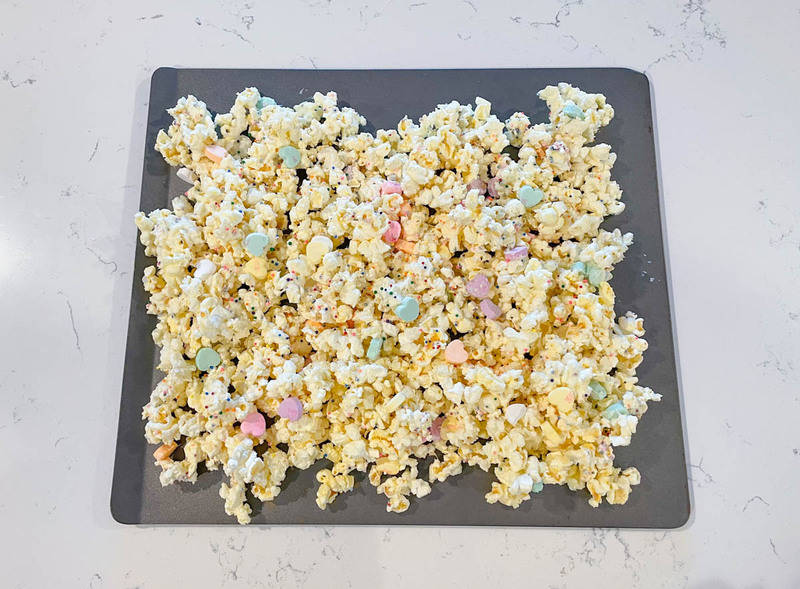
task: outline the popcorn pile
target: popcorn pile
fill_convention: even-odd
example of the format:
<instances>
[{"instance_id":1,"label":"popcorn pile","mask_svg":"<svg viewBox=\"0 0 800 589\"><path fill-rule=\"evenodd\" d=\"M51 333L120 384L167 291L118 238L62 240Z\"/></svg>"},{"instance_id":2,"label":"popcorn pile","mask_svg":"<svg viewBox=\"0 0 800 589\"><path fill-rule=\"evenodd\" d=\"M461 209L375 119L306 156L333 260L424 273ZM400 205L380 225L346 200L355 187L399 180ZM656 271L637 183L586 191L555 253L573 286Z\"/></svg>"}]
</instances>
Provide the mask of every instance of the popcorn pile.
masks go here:
<instances>
[{"instance_id":1,"label":"popcorn pile","mask_svg":"<svg viewBox=\"0 0 800 589\"><path fill-rule=\"evenodd\" d=\"M158 261L144 271L143 283L151 297L147 310L159 318L152 337L161 348L159 369L166 374L143 409L146 439L155 445L162 485L198 479L198 465L223 469L229 479L220 489L226 512L246 524L251 518L245 490L264 502L276 498L289 467L304 469L325 458L329 466L318 471L317 505L322 509L354 486L353 471L368 472L367 480L387 499L387 511L405 512L412 496L425 497L433 483L461 473L465 464L495 473L486 501L516 507L550 483L588 490L591 504L624 502L640 477L636 468L615 468L613 446L627 445L648 402L661 396L638 384L635 371L647 346L641 320L631 313L615 317L611 273L632 242L632 235L599 229L604 217L622 212L621 190L609 176L616 157L607 144L591 145L598 129L610 122L614 111L601 94L589 94L563 83L538 92L550 108L550 122L533 125L522 112L503 122L490 113L490 103L478 97L474 108L451 101L415 122L405 117L394 131L358 132L366 120L351 108L339 108L333 91L293 107L280 106L251 87L239 93L230 112L213 116L195 96L182 97L170 112L175 122L158 136L156 148L192 188L172 201L173 208L135 217L146 253Z\"/></svg>"}]
</instances>

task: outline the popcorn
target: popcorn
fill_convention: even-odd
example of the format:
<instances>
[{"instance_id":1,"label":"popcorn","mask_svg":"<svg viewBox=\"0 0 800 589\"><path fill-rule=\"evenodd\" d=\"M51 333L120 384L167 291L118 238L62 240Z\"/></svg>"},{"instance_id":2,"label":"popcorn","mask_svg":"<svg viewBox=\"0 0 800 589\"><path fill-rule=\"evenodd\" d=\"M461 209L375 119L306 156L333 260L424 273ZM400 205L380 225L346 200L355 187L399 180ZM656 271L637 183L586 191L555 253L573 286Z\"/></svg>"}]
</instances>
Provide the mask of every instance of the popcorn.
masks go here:
<instances>
[{"instance_id":1,"label":"popcorn","mask_svg":"<svg viewBox=\"0 0 800 589\"><path fill-rule=\"evenodd\" d=\"M616 157L607 144L591 145L597 131L614 117L604 97L560 83L538 93L550 110L549 122L534 124L520 112L501 122L481 97L474 106L445 103L416 123L406 118L393 130L359 133L366 120L351 108L339 108L336 93L320 94L292 108L281 106L251 87L239 93L230 111L213 117L202 101L188 95L169 111L175 122L157 135L156 148L192 187L168 209L135 216L146 254L157 259L142 276L157 323L152 337L162 348L158 367L165 375L143 409L146 441L155 444L161 484L197 480L198 465L224 470L229 479L220 488L226 512L244 524L251 520L246 490L264 502L276 499L289 467L305 469L324 457L333 465L318 472L316 501L321 510L354 487L353 471L366 472L391 511L400 512L431 492L431 484L461 473L464 465L476 465L496 475L485 499L515 508L551 483L586 492L590 504L623 503L640 479L637 469L613 466L613 447L628 445L648 404L661 396L637 384L636 370L647 347L642 319L630 312L616 318L610 276L632 242L632 235L599 229L604 218L624 210L619 186L610 178ZM434 458L425 474L417 471L420 459ZM520 150L517 158L503 152L510 143Z\"/></svg>"}]
</instances>

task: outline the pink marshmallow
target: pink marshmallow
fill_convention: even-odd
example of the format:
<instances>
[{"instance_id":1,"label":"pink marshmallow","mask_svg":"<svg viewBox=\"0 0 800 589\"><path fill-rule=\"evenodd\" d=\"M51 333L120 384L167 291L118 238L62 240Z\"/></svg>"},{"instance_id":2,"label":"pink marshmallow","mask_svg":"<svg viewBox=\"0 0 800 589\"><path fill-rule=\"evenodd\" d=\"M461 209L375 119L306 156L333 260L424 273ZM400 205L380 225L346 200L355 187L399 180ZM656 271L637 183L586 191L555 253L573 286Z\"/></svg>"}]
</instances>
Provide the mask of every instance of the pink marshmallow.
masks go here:
<instances>
[{"instance_id":1,"label":"pink marshmallow","mask_svg":"<svg viewBox=\"0 0 800 589\"><path fill-rule=\"evenodd\" d=\"M480 302L479 306L481 310L487 318L491 320L495 320L501 316L502 312L500 308L489 299L485 299Z\"/></svg>"},{"instance_id":2,"label":"pink marshmallow","mask_svg":"<svg viewBox=\"0 0 800 589\"><path fill-rule=\"evenodd\" d=\"M493 177L495 178L490 179L487 187L489 195L493 198L498 198L499 195L497 191L498 187L500 183L500 179L497 177Z\"/></svg>"},{"instance_id":3,"label":"pink marshmallow","mask_svg":"<svg viewBox=\"0 0 800 589\"><path fill-rule=\"evenodd\" d=\"M389 244L393 244L398 240L400 236L402 231L402 227L400 223L396 221L389 221L389 225L387 229L384 233L382 237L383 241Z\"/></svg>"},{"instance_id":4,"label":"pink marshmallow","mask_svg":"<svg viewBox=\"0 0 800 589\"><path fill-rule=\"evenodd\" d=\"M247 415L241 422L241 431L246 434L251 435L255 437L259 437L265 433L266 427L266 422L264 416L256 411Z\"/></svg>"},{"instance_id":5,"label":"pink marshmallow","mask_svg":"<svg viewBox=\"0 0 800 589\"><path fill-rule=\"evenodd\" d=\"M476 178L467 184L467 189L470 190L477 189L479 192L479 194L485 194L487 189L487 185L484 181L479 178Z\"/></svg>"},{"instance_id":6,"label":"pink marshmallow","mask_svg":"<svg viewBox=\"0 0 800 589\"><path fill-rule=\"evenodd\" d=\"M468 359L468 354L464 347L463 343L459 340L454 340L449 343L445 349L445 359L452 364L460 364L464 362Z\"/></svg>"},{"instance_id":7,"label":"pink marshmallow","mask_svg":"<svg viewBox=\"0 0 800 589\"><path fill-rule=\"evenodd\" d=\"M381 195L396 194L402 194L402 187L400 183L393 181L389 181L387 180L382 183L380 190Z\"/></svg>"},{"instance_id":8,"label":"pink marshmallow","mask_svg":"<svg viewBox=\"0 0 800 589\"><path fill-rule=\"evenodd\" d=\"M204 152L205 156L217 163L221 162L222 159L227 155L227 151L223 147L216 145L205 146Z\"/></svg>"},{"instance_id":9,"label":"pink marshmallow","mask_svg":"<svg viewBox=\"0 0 800 589\"><path fill-rule=\"evenodd\" d=\"M466 291L472 296L479 299L484 299L489 295L490 289L490 284L488 278L482 274L478 274L466 283Z\"/></svg>"},{"instance_id":10,"label":"pink marshmallow","mask_svg":"<svg viewBox=\"0 0 800 589\"><path fill-rule=\"evenodd\" d=\"M432 424L429 431L432 439L432 441L438 441L441 437L441 426L445 418L441 416L433 420Z\"/></svg>"},{"instance_id":11,"label":"pink marshmallow","mask_svg":"<svg viewBox=\"0 0 800 589\"><path fill-rule=\"evenodd\" d=\"M295 397L288 397L282 401L278 408L278 415L291 421L296 421L302 417L303 413L303 406L301 401Z\"/></svg>"},{"instance_id":12,"label":"pink marshmallow","mask_svg":"<svg viewBox=\"0 0 800 589\"><path fill-rule=\"evenodd\" d=\"M505 260L508 262L519 260L528 256L528 245L521 245L505 251Z\"/></svg>"}]
</instances>

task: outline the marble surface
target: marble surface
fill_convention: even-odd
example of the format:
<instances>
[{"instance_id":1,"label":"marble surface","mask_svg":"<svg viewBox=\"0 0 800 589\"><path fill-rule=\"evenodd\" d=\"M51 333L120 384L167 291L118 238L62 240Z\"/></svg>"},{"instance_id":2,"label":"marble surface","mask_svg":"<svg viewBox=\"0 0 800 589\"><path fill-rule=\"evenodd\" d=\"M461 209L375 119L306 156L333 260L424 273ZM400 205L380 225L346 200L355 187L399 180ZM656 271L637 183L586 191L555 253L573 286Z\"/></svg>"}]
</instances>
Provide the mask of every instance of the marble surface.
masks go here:
<instances>
[{"instance_id":1,"label":"marble surface","mask_svg":"<svg viewBox=\"0 0 800 589\"><path fill-rule=\"evenodd\" d=\"M4 587L164 587L180 581L183 586L375 587L420 586L462 587L532 583L542 587L800 587L800 512L791 499L800 484L799 394L800 358L800 215L797 203L797 119L792 99L800 90L796 61L800 13L795 2L585 0L497 3L481 0L344 2L336 0L284 2L164 2L106 3L73 0L66 2L3 2L3 29L0 33L0 97L6 141L0 143L0 295L2 310L0 445L5 452L0 483L0 557ZM646 71L653 84L693 492L693 515L687 526L675 531L508 529L125 527L113 522L108 509L135 235L132 217L137 208L149 74L161 65L208 67L367 67L626 66Z\"/></svg>"}]
</instances>

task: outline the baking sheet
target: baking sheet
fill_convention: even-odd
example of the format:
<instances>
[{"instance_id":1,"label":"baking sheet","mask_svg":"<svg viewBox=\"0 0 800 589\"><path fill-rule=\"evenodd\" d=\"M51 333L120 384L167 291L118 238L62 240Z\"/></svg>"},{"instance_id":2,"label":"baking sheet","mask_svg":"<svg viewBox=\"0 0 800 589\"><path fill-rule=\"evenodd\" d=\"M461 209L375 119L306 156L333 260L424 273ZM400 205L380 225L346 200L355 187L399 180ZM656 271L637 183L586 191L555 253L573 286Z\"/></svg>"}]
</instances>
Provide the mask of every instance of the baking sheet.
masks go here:
<instances>
[{"instance_id":1,"label":"baking sheet","mask_svg":"<svg viewBox=\"0 0 800 589\"><path fill-rule=\"evenodd\" d=\"M649 348L637 373L641 383L664 395L661 403L651 403L630 446L616 449L616 466L636 465L642 475L642 484L634 488L626 505L590 507L587 491L573 492L564 487L549 485L516 510L497 504L485 504L484 494L489 490L491 475L475 468L434 486L430 495L413 503L405 514L386 513L384 497L357 472L354 492L340 496L325 512L315 506L315 472L327 464L323 460L307 471L289 470L281 495L271 504L253 500L253 524L375 524L675 528L686 523L690 508L683 432L664 249L649 84L645 75L628 69L341 70L187 69L159 68L152 76L143 170L140 211L162 208L187 188L153 148L157 132L172 122L165 110L173 106L180 96L193 93L213 111L228 111L238 91L253 85L286 106L309 99L315 91L337 91L340 105L355 107L368 121L367 129L394 128L404 114L416 119L443 102L473 103L477 95L492 101L493 112L503 120L516 110L523 110L533 122L545 121L548 109L535 93L548 84L566 81L587 91L604 93L616 112L613 122L598 133L597 142L609 142L618 156L613 175L623 189L626 212L606 220L601 227L633 232L636 240L623 261L614 270L617 314L630 310L644 317ZM138 241L136 252L110 512L118 522L132 524L235 524L235 518L226 515L217 489L224 476L220 471L202 474L196 484L176 484L162 489L151 454L155 447L146 445L140 411L162 375L155 370L159 353L150 336L156 320L144 312L148 297L140 282L144 267L151 264Z\"/></svg>"}]
</instances>

